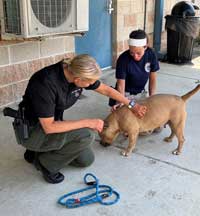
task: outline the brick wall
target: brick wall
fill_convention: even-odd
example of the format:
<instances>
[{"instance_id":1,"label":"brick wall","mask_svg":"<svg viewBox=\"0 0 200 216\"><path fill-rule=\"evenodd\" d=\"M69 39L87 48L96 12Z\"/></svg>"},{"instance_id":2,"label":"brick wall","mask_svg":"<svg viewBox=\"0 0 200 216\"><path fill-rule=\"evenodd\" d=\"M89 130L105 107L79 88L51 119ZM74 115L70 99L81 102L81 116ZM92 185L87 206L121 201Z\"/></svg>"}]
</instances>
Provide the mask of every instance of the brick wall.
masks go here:
<instances>
[{"instance_id":1,"label":"brick wall","mask_svg":"<svg viewBox=\"0 0 200 216\"><path fill-rule=\"evenodd\" d=\"M22 96L23 95L29 79L32 74L44 67L55 63L61 60L65 57L72 57L74 54L74 37L58 37L39 41L26 42L8 41L0 41L0 108L20 101Z\"/></svg>"}]
</instances>

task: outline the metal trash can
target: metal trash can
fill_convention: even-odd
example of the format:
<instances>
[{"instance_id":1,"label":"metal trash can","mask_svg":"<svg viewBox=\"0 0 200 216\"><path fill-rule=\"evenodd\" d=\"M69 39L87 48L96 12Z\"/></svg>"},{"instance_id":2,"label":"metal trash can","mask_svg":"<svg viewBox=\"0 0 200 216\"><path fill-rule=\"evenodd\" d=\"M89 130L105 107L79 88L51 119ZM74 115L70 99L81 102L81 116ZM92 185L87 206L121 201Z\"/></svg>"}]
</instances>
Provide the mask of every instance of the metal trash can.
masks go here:
<instances>
[{"instance_id":1,"label":"metal trash can","mask_svg":"<svg viewBox=\"0 0 200 216\"><path fill-rule=\"evenodd\" d=\"M185 63L191 61L192 57L193 50L194 40L199 34L200 24L199 17L195 17L195 9L200 9L195 5L190 2L185 1L181 1L174 5L172 9L171 15L168 15L164 18L166 18L166 22L165 27L167 30L167 58L168 62L173 63Z\"/></svg>"}]
</instances>

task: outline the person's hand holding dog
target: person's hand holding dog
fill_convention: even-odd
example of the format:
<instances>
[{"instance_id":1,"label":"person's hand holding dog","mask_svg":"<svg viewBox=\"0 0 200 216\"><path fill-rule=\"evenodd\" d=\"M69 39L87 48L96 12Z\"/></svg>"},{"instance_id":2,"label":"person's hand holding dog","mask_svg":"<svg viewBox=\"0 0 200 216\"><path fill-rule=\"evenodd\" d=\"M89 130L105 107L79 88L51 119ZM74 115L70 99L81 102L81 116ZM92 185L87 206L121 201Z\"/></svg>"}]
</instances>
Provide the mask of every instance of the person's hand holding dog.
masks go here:
<instances>
[{"instance_id":1,"label":"person's hand holding dog","mask_svg":"<svg viewBox=\"0 0 200 216\"><path fill-rule=\"evenodd\" d=\"M147 110L147 107L139 104L137 102L132 109L131 107L132 112L138 117L141 118L143 118Z\"/></svg>"},{"instance_id":2,"label":"person's hand holding dog","mask_svg":"<svg viewBox=\"0 0 200 216\"><path fill-rule=\"evenodd\" d=\"M117 103L116 105L112 106L111 110L112 112L117 109L123 106L125 104L121 103Z\"/></svg>"},{"instance_id":3,"label":"person's hand holding dog","mask_svg":"<svg viewBox=\"0 0 200 216\"><path fill-rule=\"evenodd\" d=\"M137 102L132 109L131 107L131 111L139 118L143 118L147 110L147 107L139 104ZM121 103L117 103L119 104L114 105L111 109L112 112L117 109L123 106L125 104Z\"/></svg>"},{"instance_id":4,"label":"person's hand holding dog","mask_svg":"<svg viewBox=\"0 0 200 216\"><path fill-rule=\"evenodd\" d=\"M86 119L88 126L88 128L92 129L100 133L103 129L104 125L104 121L100 119L87 119L89 120Z\"/></svg>"}]
</instances>

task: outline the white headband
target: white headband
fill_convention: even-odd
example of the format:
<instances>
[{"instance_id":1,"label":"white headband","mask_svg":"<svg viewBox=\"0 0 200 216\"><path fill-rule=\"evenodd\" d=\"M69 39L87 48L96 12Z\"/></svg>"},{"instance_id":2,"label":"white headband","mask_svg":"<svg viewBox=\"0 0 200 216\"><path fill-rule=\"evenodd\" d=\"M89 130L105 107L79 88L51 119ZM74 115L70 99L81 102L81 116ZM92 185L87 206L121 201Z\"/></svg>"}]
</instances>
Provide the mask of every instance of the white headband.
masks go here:
<instances>
[{"instance_id":1,"label":"white headband","mask_svg":"<svg viewBox=\"0 0 200 216\"><path fill-rule=\"evenodd\" d=\"M144 46L148 45L147 44L147 38L141 39L137 39L129 38L128 45L133 46L139 47Z\"/></svg>"}]
</instances>

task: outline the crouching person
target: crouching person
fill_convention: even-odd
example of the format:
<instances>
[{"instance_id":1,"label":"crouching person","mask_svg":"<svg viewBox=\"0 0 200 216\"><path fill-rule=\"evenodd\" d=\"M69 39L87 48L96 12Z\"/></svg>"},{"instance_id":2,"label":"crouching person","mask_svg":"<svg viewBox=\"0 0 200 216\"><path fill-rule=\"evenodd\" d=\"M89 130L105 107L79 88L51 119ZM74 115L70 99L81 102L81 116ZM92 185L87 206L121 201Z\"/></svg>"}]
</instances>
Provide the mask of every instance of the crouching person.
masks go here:
<instances>
[{"instance_id":1,"label":"crouching person","mask_svg":"<svg viewBox=\"0 0 200 216\"><path fill-rule=\"evenodd\" d=\"M63 112L74 104L78 99L82 92L83 88L90 90L94 90L99 93L115 99L124 104L129 105L130 101L117 91L104 84L99 81L101 71L95 60L89 56L84 54L74 57L69 63L69 60L64 60L56 64L47 67L35 73L30 79L21 103L19 105L19 109L24 111L23 115L29 124L29 135L20 142L26 149L24 156L26 162L33 163L38 170L40 170L45 180L50 183L58 183L64 181L64 176L59 170L67 165L71 165L81 167L86 167L92 164L94 160L94 154L91 148L95 138L93 131L101 132L103 128L103 120L99 119L89 119L67 120L63 120ZM146 107L138 105L136 102L132 110L137 116L142 117L146 111Z\"/></svg>"}]
</instances>

